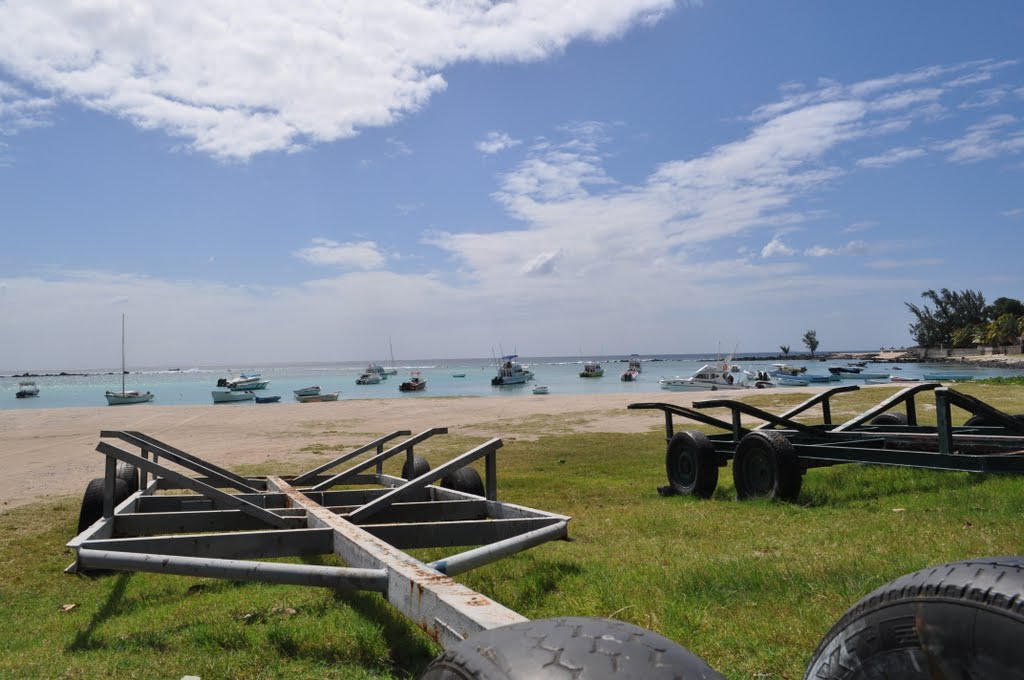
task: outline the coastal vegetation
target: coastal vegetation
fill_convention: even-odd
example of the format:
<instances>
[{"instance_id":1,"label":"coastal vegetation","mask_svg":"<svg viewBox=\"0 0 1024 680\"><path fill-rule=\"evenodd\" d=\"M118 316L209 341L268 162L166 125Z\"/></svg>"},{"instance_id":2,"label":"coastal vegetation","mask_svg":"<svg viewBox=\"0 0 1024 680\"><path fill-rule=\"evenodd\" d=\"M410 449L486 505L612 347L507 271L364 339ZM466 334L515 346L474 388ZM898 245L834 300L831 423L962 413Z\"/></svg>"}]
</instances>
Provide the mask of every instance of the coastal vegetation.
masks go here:
<instances>
[{"instance_id":1,"label":"coastal vegetation","mask_svg":"<svg viewBox=\"0 0 1024 680\"><path fill-rule=\"evenodd\" d=\"M1014 298L999 297L989 306L983 294L974 290L952 291L944 288L939 291L925 290L920 296L931 302L933 306L905 303L915 320L909 326L910 335L919 346L928 348L939 347L965 348L977 345L1001 346L1019 343L1024 333L1024 303Z\"/></svg>"},{"instance_id":2,"label":"coastal vegetation","mask_svg":"<svg viewBox=\"0 0 1024 680\"><path fill-rule=\"evenodd\" d=\"M816 643L845 610L866 593L901 575L929 565L972 557L1021 553L1024 548L1024 477L942 472L856 465L810 470L797 503L737 502L727 469L712 500L659 496L654 489L665 482L663 428L644 433L570 433L549 422L538 437L509 439L498 456L501 499L571 516L570 541L547 544L459 577L459 581L532 619L569 615L613 617L655 630L686 646L730 678L800 678ZM60 573L73 557L64 544L75 532L79 498L68 498L0 513L0 599L6 608L0 623L0 677L200 677L385 679L415 677L439 651L437 646L375 594L137 573L88 578ZM1010 413L1024 412L1024 393L1001 384L967 384L956 387ZM896 390L880 388L846 394L834 404L833 417L844 419L863 411ZM432 440L416 451L436 463L470 443L462 436ZM752 405L776 412L801 402L806 394L774 393L747 398ZM238 470L246 474L296 472L309 462L293 458ZM309 432L308 457L333 455L315 444L338 423L324 422ZM420 559L436 559L450 551L416 551ZM332 557L309 557L306 563L338 564ZM935 405L923 394L920 406L927 415Z\"/></svg>"},{"instance_id":3,"label":"coastal vegetation","mask_svg":"<svg viewBox=\"0 0 1024 680\"><path fill-rule=\"evenodd\" d=\"M820 343L817 337L815 330L807 330L804 334L802 340L804 344L809 350L812 358Z\"/></svg>"}]
</instances>

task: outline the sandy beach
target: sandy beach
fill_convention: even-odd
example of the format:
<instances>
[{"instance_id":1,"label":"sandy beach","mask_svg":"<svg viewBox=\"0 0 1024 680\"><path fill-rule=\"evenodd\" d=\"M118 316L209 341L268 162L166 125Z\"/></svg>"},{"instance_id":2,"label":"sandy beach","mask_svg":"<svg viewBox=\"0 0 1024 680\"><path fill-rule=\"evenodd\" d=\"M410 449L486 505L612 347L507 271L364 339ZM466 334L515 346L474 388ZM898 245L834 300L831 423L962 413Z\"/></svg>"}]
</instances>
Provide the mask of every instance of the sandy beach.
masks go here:
<instances>
[{"instance_id":1,"label":"sandy beach","mask_svg":"<svg viewBox=\"0 0 1024 680\"><path fill-rule=\"evenodd\" d=\"M664 426L661 411L628 411L627 404L640 401L662 401L682 405L713 396L710 392L677 393L660 391L643 394L579 395L526 395L509 397L354 400L325 403L254 406L162 406L152 405L0 411L0 512L42 499L81 494L88 481L103 474L102 456L95 451L101 430L137 430L229 468L235 465L288 459L310 444L326 444L353 448L379 435L404 428L416 433L432 427L448 427L451 433L486 438L499 437L507 441L553 432L646 432ZM735 390L729 395L739 397L758 390Z\"/></svg>"}]
</instances>

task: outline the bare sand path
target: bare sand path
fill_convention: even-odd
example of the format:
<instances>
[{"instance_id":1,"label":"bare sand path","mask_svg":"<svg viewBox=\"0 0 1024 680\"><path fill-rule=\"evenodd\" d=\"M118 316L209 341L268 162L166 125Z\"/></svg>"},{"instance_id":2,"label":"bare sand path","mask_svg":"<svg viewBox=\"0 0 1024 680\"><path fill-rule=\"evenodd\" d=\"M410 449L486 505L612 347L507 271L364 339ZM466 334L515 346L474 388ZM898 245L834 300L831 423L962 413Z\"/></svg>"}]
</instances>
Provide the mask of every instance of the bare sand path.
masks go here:
<instances>
[{"instance_id":1,"label":"bare sand path","mask_svg":"<svg viewBox=\"0 0 1024 680\"><path fill-rule=\"evenodd\" d=\"M711 396L709 392L677 393L663 391L648 393L596 395L518 395L506 397L349 400L327 403L260 405L249 404L186 406L135 405L119 407L13 410L0 410L0 512L45 498L80 494L89 480L102 474L102 458L95 450L100 430L138 430L225 466L279 459L315 442L362 443L377 435L401 429L417 432L433 427L447 427L460 434L485 437L527 438L549 433L588 432L645 432L662 428L664 420L659 411L627 411L627 404L640 401L663 401L683 405ZM736 390L729 395L739 397L755 390Z\"/></svg>"}]
</instances>

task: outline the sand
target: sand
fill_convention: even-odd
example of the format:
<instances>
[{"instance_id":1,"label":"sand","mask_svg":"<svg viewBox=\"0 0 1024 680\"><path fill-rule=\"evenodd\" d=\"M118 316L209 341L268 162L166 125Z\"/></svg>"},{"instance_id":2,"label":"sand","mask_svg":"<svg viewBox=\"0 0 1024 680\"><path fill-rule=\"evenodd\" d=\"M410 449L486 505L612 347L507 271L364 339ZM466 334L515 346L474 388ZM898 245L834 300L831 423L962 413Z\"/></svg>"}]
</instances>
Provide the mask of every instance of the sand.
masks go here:
<instances>
[{"instance_id":1,"label":"sand","mask_svg":"<svg viewBox=\"0 0 1024 680\"><path fill-rule=\"evenodd\" d=\"M405 428L415 433L434 427L448 427L450 432L485 439L499 437L506 441L555 433L582 432L645 432L661 430L665 421L661 411L627 410L628 403L661 401L682 405L713 396L710 392L679 393L660 391L649 393L596 395L520 395L505 397L482 397L355 400L311 404L164 406L150 404L113 407L13 410L0 410L0 512L39 500L81 494L89 480L103 474L103 456L95 451L101 430L137 430L230 469L233 465L284 460L312 444L330 444L353 448L382 434ZM739 398L755 390L734 390L728 395Z\"/></svg>"}]
</instances>

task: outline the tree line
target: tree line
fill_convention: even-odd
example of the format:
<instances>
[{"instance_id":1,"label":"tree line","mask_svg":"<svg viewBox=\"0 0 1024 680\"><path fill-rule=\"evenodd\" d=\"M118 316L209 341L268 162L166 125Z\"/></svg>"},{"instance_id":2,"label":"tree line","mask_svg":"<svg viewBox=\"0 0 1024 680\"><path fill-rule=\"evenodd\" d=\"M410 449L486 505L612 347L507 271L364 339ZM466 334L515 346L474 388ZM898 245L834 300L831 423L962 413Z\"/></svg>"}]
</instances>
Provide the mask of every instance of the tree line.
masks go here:
<instances>
[{"instance_id":1,"label":"tree line","mask_svg":"<svg viewBox=\"0 0 1024 680\"><path fill-rule=\"evenodd\" d=\"M1016 299L1004 297L997 298L991 305L986 304L984 296L981 292L971 290L953 291L944 288L938 292L931 290L924 291L920 296L932 303L919 306L909 302L904 303L915 319L909 326L910 335L919 347L941 347L965 348L975 345L999 346L1018 343L1024 334L1024 303Z\"/></svg>"}]
</instances>

